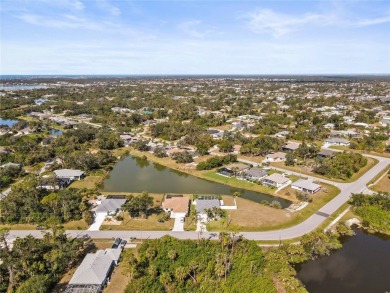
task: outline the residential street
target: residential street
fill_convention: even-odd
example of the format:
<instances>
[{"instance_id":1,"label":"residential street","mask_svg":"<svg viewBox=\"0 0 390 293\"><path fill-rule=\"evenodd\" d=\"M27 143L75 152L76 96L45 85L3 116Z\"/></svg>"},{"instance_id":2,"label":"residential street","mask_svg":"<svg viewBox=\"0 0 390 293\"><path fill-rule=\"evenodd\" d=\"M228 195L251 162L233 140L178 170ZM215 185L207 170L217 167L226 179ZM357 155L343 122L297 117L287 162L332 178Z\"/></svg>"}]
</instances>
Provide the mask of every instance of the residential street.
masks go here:
<instances>
[{"instance_id":1,"label":"residential street","mask_svg":"<svg viewBox=\"0 0 390 293\"><path fill-rule=\"evenodd\" d=\"M260 232L243 232L241 233L245 238L255 240L284 240L299 237L312 231L326 220L334 212L347 202L352 193L358 193L363 192L366 188L367 183L390 164L390 158L379 157L375 156L367 155L378 160L377 164L356 181L351 183L336 183L329 181L337 186L341 191L336 197L325 205L318 211L310 217L298 225L285 229ZM73 230L67 232L70 237L81 237L87 235L93 238L110 238L119 237L127 239L131 237L149 239L159 238L165 235L170 235L180 239L198 239L199 237L208 238L216 237L217 233L207 232L202 233L189 231L178 232L168 231L81 231ZM33 230L11 230L9 236L11 240L17 237L24 237L30 234L36 237L42 237L42 232ZM323 180L316 178L316 180L327 182L329 180ZM288 171L290 174L295 172Z\"/></svg>"}]
</instances>

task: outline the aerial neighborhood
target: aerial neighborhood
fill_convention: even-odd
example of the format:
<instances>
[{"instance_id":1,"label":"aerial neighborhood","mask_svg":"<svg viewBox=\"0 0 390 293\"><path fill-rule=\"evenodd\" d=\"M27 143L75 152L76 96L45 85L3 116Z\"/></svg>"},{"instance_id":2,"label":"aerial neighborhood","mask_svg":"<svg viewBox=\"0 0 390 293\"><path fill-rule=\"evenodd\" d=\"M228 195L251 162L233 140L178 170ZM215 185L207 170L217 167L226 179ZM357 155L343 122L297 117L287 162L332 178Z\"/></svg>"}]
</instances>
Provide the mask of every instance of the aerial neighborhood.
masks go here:
<instances>
[{"instance_id":1,"label":"aerial neighborhood","mask_svg":"<svg viewBox=\"0 0 390 293\"><path fill-rule=\"evenodd\" d=\"M56 78L19 80L17 84L23 88L1 89L0 156L0 227L4 228L0 244L0 280L8 284L0 288L0 292L25 292L16 288L31 288L33 283L45 292L121 292L127 288L127 292L184 292L184 288L198 288L198 281L206 282L211 289L222 283L226 286L243 270L250 280L261 278L262 290L241 292L273 292L274 282L286 287L293 282L293 287L284 292L295 292L303 286L292 273L281 279L267 256L279 253L287 257L292 251L291 247L276 248L252 260L246 260L243 251L259 249L257 244L285 241L306 243L299 261L284 262L277 265L294 270L292 265L328 253L307 249L322 239L325 249L334 249L339 243L335 233L347 233L349 226L331 221L341 213L376 231L390 233L383 219L389 216L381 212L390 191L389 165L390 161L390 83L388 79L351 78L347 79L311 77L267 78L216 77L168 78ZM9 264L11 260L24 260L24 272ZM239 271L228 262L237 256ZM329 226L329 232L318 230L320 225ZM203 247L194 252L191 242ZM4 87L16 84L14 80L7 80ZM29 84L37 85L32 89L22 89ZM33 265L40 258L39 269Z\"/></svg>"}]
</instances>

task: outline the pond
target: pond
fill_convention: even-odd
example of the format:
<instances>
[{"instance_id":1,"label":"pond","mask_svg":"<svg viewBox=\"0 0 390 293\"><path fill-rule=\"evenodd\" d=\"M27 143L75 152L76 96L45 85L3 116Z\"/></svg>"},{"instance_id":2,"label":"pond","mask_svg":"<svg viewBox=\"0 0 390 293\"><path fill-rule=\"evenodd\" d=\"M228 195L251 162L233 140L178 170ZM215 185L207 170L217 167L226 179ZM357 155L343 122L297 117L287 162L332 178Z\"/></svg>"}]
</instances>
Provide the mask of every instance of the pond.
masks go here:
<instances>
[{"instance_id":1,"label":"pond","mask_svg":"<svg viewBox=\"0 0 390 293\"><path fill-rule=\"evenodd\" d=\"M14 125L18 122L19 122L18 120L8 119L4 119L0 118L0 125L6 125L11 128Z\"/></svg>"},{"instance_id":2,"label":"pond","mask_svg":"<svg viewBox=\"0 0 390 293\"><path fill-rule=\"evenodd\" d=\"M356 236L342 238L343 248L332 253L328 256L304 263L298 266L298 272L297 276L305 285L308 291L312 293L364 292L390 292L390 236L386 236L378 234L370 234L361 229L355 229Z\"/></svg>"},{"instance_id":3,"label":"pond","mask_svg":"<svg viewBox=\"0 0 390 293\"><path fill-rule=\"evenodd\" d=\"M161 165L153 163L141 158L131 156L127 156L116 164L108 177L104 180L102 190L108 192L138 192L147 191L153 193L167 193L200 194L218 194L231 195L237 191L241 193L241 197L256 202L260 202L263 200L270 202L275 200L281 203L283 208L288 207L291 203L290 201L280 198L264 194L232 187L225 185L208 181L182 172L177 171Z\"/></svg>"},{"instance_id":4,"label":"pond","mask_svg":"<svg viewBox=\"0 0 390 293\"><path fill-rule=\"evenodd\" d=\"M50 130L50 134L53 135L61 135L63 133L62 130L58 130L58 129L51 128Z\"/></svg>"}]
</instances>

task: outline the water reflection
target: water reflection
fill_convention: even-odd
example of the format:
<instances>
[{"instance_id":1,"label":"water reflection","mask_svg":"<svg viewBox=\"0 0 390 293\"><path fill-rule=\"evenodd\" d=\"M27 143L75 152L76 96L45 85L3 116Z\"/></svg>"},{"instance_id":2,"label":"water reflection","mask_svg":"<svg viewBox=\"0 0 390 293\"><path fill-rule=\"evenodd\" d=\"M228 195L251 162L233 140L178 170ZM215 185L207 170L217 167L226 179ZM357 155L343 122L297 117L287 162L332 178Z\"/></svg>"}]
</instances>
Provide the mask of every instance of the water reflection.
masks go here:
<instances>
[{"instance_id":1,"label":"water reflection","mask_svg":"<svg viewBox=\"0 0 390 293\"><path fill-rule=\"evenodd\" d=\"M201 179L179 171L171 169L155 163L152 164L146 160L138 157L128 156L116 164L108 177L104 181L102 187L104 191L111 192L138 192L147 191L155 193L171 193L200 194L220 194L231 195L237 191L241 193L241 197L257 202L264 200L271 201L276 200L280 202L283 207L287 207L291 202L287 200L251 191L235 188Z\"/></svg>"},{"instance_id":2,"label":"water reflection","mask_svg":"<svg viewBox=\"0 0 390 293\"><path fill-rule=\"evenodd\" d=\"M298 277L305 285L309 292L327 293L328 292L336 293L340 292L385 292L390 290L390 237L368 234L361 230L356 230L356 236L348 237L343 239L343 249L334 252L329 256L320 258L316 260L307 262L298 267Z\"/></svg>"}]
</instances>

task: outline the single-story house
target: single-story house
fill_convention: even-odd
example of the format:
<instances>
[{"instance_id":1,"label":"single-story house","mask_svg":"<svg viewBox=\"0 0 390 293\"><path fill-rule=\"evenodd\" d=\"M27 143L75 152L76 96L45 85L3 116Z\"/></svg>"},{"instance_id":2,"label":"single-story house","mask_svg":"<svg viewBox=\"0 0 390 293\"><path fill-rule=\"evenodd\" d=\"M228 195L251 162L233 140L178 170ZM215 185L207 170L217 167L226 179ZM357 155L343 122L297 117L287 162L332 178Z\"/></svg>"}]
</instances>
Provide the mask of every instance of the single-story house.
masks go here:
<instances>
[{"instance_id":1,"label":"single-story house","mask_svg":"<svg viewBox=\"0 0 390 293\"><path fill-rule=\"evenodd\" d=\"M53 181L51 181L48 177L44 177L40 179L40 184L37 188L48 190L58 190L63 189L70 185L71 181L69 178L55 178L55 185Z\"/></svg>"},{"instance_id":2,"label":"single-story house","mask_svg":"<svg viewBox=\"0 0 390 293\"><path fill-rule=\"evenodd\" d=\"M208 129L207 132L209 134L214 138L212 139L221 139L223 137L224 133L223 131L215 129Z\"/></svg>"},{"instance_id":3,"label":"single-story house","mask_svg":"<svg viewBox=\"0 0 390 293\"><path fill-rule=\"evenodd\" d=\"M384 119L380 121L379 124L383 126L390 126L390 120L386 120Z\"/></svg>"},{"instance_id":4,"label":"single-story house","mask_svg":"<svg viewBox=\"0 0 390 293\"><path fill-rule=\"evenodd\" d=\"M243 172L243 177L247 180L260 180L268 176L268 174L266 170L255 167L253 168L252 168Z\"/></svg>"},{"instance_id":5,"label":"single-story house","mask_svg":"<svg viewBox=\"0 0 390 293\"><path fill-rule=\"evenodd\" d=\"M324 125L324 128L327 129L334 129L335 125L334 123L328 123Z\"/></svg>"},{"instance_id":6,"label":"single-story house","mask_svg":"<svg viewBox=\"0 0 390 293\"><path fill-rule=\"evenodd\" d=\"M63 178L73 180L78 180L82 179L85 175L84 171L71 169L58 169L60 170L55 170L54 173L55 173L57 178Z\"/></svg>"},{"instance_id":7,"label":"single-story house","mask_svg":"<svg viewBox=\"0 0 390 293\"><path fill-rule=\"evenodd\" d=\"M219 198L215 196L200 196L196 199L195 204L195 210L200 213L202 213L207 209L211 209L215 207L220 209L221 205Z\"/></svg>"},{"instance_id":8,"label":"single-story house","mask_svg":"<svg viewBox=\"0 0 390 293\"><path fill-rule=\"evenodd\" d=\"M218 169L217 173L220 175L230 177L238 174L250 168L250 166L240 163L234 163L229 165L228 165L219 169Z\"/></svg>"},{"instance_id":9,"label":"single-story house","mask_svg":"<svg viewBox=\"0 0 390 293\"><path fill-rule=\"evenodd\" d=\"M349 146L350 144L350 142L346 139L335 137L333 137L325 140L325 144L330 146L334 145L339 146Z\"/></svg>"},{"instance_id":10,"label":"single-story house","mask_svg":"<svg viewBox=\"0 0 390 293\"><path fill-rule=\"evenodd\" d=\"M240 154L240 151L242 146L240 145L234 145L233 148L233 153L236 154Z\"/></svg>"},{"instance_id":11,"label":"single-story house","mask_svg":"<svg viewBox=\"0 0 390 293\"><path fill-rule=\"evenodd\" d=\"M300 179L290 185L294 189L300 190L307 193L313 194L317 192L321 189L321 185L314 183L310 180L307 179L307 180Z\"/></svg>"},{"instance_id":12,"label":"single-story house","mask_svg":"<svg viewBox=\"0 0 390 293\"><path fill-rule=\"evenodd\" d=\"M6 163L0 166L0 168L6 168L10 167L19 168L22 166L20 164L12 163L13 162L9 162L7 163Z\"/></svg>"},{"instance_id":13,"label":"single-story house","mask_svg":"<svg viewBox=\"0 0 390 293\"><path fill-rule=\"evenodd\" d=\"M96 208L95 213L98 214L114 215L118 213L122 205L126 203L126 199L104 199L98 207Z\"/></svg>"},{"instance_id":14,"label":"single-story house","mask_svg":"<svg viewBox=\"0 0 390 293\"><path fill-rule=\"evenodd\" d=\"M119 260L122 249L118 248L114 249L110 248L111 249L99 250L95 253L90 253L86 255L82 262L73 275L66 288L65 293L71 293L90 292L97 293L102 292L105 285L108 282L112 272Z\"/></svg>"},{"instance_id":15,"label":"single-story house","mask_svg":"<svg viewBox=\"0 0 390 293\"><path fill-rule=\"evenodd\" d=\"M291 184L292 182L290 179L285 177L280 174L276 173L275 173L266 177L262 180L262 184L268 186L270 186L278 188Z\"/></svg>"},{"instance_id":16,"label":"single-story house","mask_svg":"<svg viewBox=\"0 0 390 293\"><path fill-rule=\"evenodd\" d=\"M188 197L182 196L173 196L167 195L164 200L162 204L162 207L165 212L170 212L170 214L171 218L175 218L178 216L185 216L188 214L190 205L190 200Z\"/></svg>"},{"instance_id":17,"label":"single-story house","mask_svg":"<svg viewBox=\"0 0 390 293\"><path fill-rule=\"evenodd\" d=\"M274 153L266 155L265 160L269 162L276 162L285 161L286 159L286 153L282 152L278 152Z\"/></svg>"},{"instance_id":18,"label":"single-story house","mask_svg":"<svg viewBox=\"0 0 390 293\"><path fill-rule=\"evenodd\" d=\"M282 147L282 148L284 151L288 151L292 152L299 148L299 147L301 143L291 142L289 142L289 143Z\"/></svg>"},{"instance_id":19,"label":"single-story house","mask_svg":"<svg viewBox=\"0 0 390 293\"><path fill-rule=\"evenodd\" d=\"M247 170L251 167L248 165L247 165L240 163L232 163L234 164L230 164L224 167L227 169L235 172L241 172L245 170Z\"/></svg>"},{"instance_id":20,"label":"single-story house","mask_svg":"<svg viewBox=\"0 0 390 293\"><path fill-rule=\"evenodd\" d=\"M321 150L321 151L317 153L317 158L322 158L322 159L335 156L337 152L330 150L326 149L325 149Z\"/></svg>"}]
</instances>

